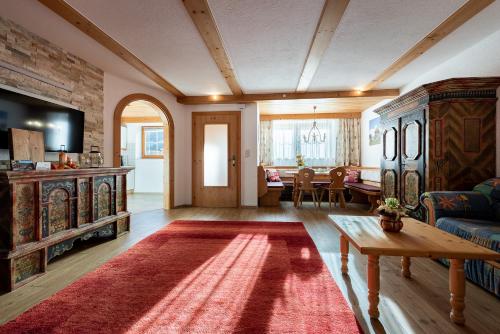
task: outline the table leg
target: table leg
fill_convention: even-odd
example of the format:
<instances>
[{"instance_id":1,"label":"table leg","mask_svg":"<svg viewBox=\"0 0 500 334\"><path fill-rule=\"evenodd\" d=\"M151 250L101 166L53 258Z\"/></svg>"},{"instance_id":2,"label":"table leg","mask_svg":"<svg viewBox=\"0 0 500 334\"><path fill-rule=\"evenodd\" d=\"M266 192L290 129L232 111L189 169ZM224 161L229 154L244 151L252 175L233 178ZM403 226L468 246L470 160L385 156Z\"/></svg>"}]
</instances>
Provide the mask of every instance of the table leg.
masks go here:
<instances>
[{"instance_id":1,"label":"table leg","mask_svg":"<svg viewBox=\"0 0 500 334\"><path fill-rule=\"evenodd\" d=\"M464 263L464 259L450 259L449 281L450 295L451 310L450 315L451 320L457 324L462 325L465 323L465 318L463 314L465 307L465 303L464 299L465 295L465 282Z\"/></svg>"},{"instance_id":2,"label":"table leg","mask_svg":"<svg viewBox=\"0 0 500 334\"><path fill-rule=\"evenodd\" d=\"M405 257L404 255L401 259L401 275L406 278L411 278L411 274L410 269L411 262L410 257Z\"/></svg>"},{"instance_id":3,"label":"table leg","mask_svg":"<svg viewBox=\"0 0 500 334\"><path fill-rule=\"evenodd\" d=\"M380 277L379 260L379 256L375 255L368 255L368 294L369 308L368 312L371 318L378 318L379 316L378 306L379 300Z\"/></svg>"},{"instance_id":4,"label":"table leg","mask_svg":"<svg viewBox=\"0 0 500 334\"><path fill-rule=\"evenodd\" d=\"M341 235L340 238L340 242L341 262L341 270L342 274L347 275L348 273L348 259L349 245L348 240L345 236Z\"/></svg>"}]
</instances>

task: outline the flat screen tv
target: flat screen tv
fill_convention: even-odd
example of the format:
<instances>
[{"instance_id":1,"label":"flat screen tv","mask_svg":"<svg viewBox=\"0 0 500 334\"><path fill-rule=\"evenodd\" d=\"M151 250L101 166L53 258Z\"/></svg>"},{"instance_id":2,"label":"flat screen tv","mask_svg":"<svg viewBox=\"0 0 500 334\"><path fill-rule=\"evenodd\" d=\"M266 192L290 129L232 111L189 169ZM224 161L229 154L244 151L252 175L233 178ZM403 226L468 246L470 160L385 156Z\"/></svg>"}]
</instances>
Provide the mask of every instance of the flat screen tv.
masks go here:
<instances>
[{"instance_id":1,"label":"flat screen tv","mask_svg":"<svg viewBox=\"0 0 500 334\"><path fill-rule=\"evenodd\" d=\"M59 151L62 145L65 145L67 151L71 153L83 153L84 121L84 113L76 109L63 106L36 98L0 88L0 149L8 149L9 145L8 140L8 128L16 128L35 131L42 131L44 134L45 150L50 152Z\"/></svg>"}]
</instances>

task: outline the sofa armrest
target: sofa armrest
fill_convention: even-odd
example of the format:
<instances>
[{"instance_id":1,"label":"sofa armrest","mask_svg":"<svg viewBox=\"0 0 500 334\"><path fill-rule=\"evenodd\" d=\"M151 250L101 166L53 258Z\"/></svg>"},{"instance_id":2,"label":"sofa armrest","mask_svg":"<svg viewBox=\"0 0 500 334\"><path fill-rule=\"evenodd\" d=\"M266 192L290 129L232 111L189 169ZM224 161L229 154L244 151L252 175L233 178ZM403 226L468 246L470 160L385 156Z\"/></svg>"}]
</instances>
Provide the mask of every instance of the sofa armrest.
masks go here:
<instances>
[{"instance_id":1,"label":"sofa armrest","mask_svg":"<svg viewBox=\"0 0 500 334\"><path fill-rule=\"evenodd\" d=\"M493 215L491 204L488 198L479 192L467 191L445 191L441 192L427 192L421 195L420 200L422 204L427 210L427 224L435 225L436 220L442 217L451 217L477 219L491 219Z\"/></svg>"}]
</instances>

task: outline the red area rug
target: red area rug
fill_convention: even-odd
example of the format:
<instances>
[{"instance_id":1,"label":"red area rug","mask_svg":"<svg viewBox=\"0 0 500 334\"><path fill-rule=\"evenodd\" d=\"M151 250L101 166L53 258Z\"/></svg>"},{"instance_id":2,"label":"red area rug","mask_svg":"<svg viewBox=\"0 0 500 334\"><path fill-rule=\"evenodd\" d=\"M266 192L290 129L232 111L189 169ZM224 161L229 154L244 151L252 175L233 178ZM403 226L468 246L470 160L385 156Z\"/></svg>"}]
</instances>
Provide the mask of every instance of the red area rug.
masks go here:
<instances>
[{"instance_id":1,"label":"red area rug","mask_svg":"<svg viewBox=\"0 0 500 334\"><path fill-rule=\"evenodd\" d=\"M360 333L354 315L322 260L312 240L301 223L194 221L176 221L140 242L122 255L118 256L0 328L0 333L255 333Z\"/></svg>"}]
</instances>

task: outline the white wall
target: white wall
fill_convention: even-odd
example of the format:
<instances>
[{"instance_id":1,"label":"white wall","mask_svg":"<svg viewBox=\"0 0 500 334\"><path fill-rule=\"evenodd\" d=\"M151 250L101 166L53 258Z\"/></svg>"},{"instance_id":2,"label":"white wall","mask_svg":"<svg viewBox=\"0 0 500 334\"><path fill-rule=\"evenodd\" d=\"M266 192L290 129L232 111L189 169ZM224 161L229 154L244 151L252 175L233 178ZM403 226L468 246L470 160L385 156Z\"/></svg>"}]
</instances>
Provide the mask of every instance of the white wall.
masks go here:
<instances>
[{"instance_id":1,"label":"white wall","mask_svg":"<svg viewBox=\"0 0 500 334\"><path fill-rule=\"evenodd\" d=\"M373 111L374 110L390 101L390 99L386 99L371 107L367 109L362 113L361 118L361 165L367 167L380 167L380 161L382 153L382 144L375 145L369 146L369 121L380 116Z\"/></svg>"},{"instance_id":2,"label":"white wall","mask_svg":"<svg viewBox=\"0 0 500 334\"><path fill-rule=\"evenodd\" d=\"M257 138L258 116L258 107L256 103L248 104L222 104L185 106L189 111L189 128L186 128L186 133L189 133L189 147L191 147L191 134L192 136L191 120L192 112L205 112L228 111L241 111L241 161L241 206L257 206ZM190 176L192 167L191 158L191 150L189 150L189 156L186 157L186 168ZM189 203L191 203L191 178L189 178L189 185L187 185L189 189Z\"/></svg>"},{"instance_id":3,"label":"white wall","mask_svg":"<svg viewBox=\"0 0 500 334\"><path fill-rule=\"evenodd\" d=\"M135 166L131 179L133 179L133 186L131 189L138 193L163 193L164 159L142 159L142 127L147 126L163 126L163 123L129 123L127 126L127 147L128 165ZM129 182L129 179L127 179L127 186Z\"/></svg>"},{"instance_id":4,"label":"white wall","mask_svg":"<svg viewBox=\"0 0 500 334\"><path fill-rule=\"evenodd\" d=\"M190 185L191 173L187 171L186 162L190 163L191 141L190 137L191 133L191 126L189 113L185 111L185 106L177 103L175 97L168 93L162 90L153 88L128 81L108 73L105 73L104 78L104 146L103 150L105 158L105 165L112 166L113 134L113 118L115 107L121 99L130 94L137 93L142 93L150 95L161 101L169 109L174 121L174 155L175 159L174 168L174 206L189 204L191 203L191 190ZM189 128L189 133L185 130Z\"/></svg>"},{"instance_id":5,"label":"white wall","mask_svg":"<svg viewBox=\"0 0 500 334\"><path fill-rule=\"evenodd\" d=\"M499 51L500 41L500 31L495 32L479 42L438 66L409 83L401 89L401 93L403 94L423 84L450 78L467 77L500 76L500 55ZM496 158L496 164L497 176L500 176L500 99L497 103L497 113L496 136L497 142L496 147L497 151ZM497 93L497 97L500 97L500 87Z\"/></svg>"}]
</instances>

